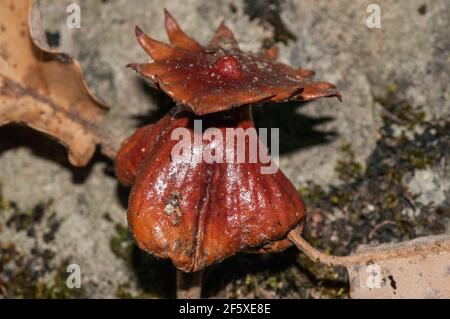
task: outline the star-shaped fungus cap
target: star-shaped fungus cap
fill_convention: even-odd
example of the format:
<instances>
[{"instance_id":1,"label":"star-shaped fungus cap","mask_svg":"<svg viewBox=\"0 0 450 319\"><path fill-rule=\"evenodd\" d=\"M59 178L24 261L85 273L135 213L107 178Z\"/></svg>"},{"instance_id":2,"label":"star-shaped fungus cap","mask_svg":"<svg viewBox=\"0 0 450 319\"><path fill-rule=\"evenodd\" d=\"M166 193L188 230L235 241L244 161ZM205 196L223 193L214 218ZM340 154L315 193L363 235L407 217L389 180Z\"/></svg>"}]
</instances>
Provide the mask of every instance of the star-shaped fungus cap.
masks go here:
<instances>
[{"instance_id":1,"label":"star-shaped fungus cap","mask_svg":"<svg viewBox=\"0 0 450 319\"><path fill-rule=\"evenodd\" d=\"M314 71L302 69L297 69L275 61L278 56L276 46L259 55L243 52L240 48L231 30L222 22L207 45L203 46L183 32L173 17L165 9L165 26L171 44L164 43L148 37L138 26L135 30L136 36L139 43L152 59L151 63L137 64L130 64L129 67L135 70L165 92L173 99L197 115L203 115L231 109L244 105L268 101L281 102L291 100L307 101L323 97L341 97L333 84L325 82L314 82L309 79L314 75Z\"/></svg>"}]
</instances>

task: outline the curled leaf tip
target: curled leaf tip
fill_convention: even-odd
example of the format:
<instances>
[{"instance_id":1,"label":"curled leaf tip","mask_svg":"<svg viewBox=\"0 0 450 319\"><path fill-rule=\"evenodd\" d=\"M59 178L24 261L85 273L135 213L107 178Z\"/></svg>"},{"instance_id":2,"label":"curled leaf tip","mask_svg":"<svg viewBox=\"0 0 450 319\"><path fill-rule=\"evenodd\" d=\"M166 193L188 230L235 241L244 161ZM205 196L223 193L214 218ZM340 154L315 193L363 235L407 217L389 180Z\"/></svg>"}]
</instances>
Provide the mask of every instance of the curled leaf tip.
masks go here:
<instances>
[{"instance_id":1,"label":"curled leaf tip","mask_svg":"<svg viewBox=\"0 0 450 319\"><path fill-rule=\"evenodd\" d=\"M140 27L136 25L135 28L135 33L136 37L138 37L142 35L143 33L142 29Z\"/></svg>"},{"instance_id":2,"label":"curled leaf tip","mask_svg":"<svg viewBox=\"0 0 450 319\"><path fill-rule=\"evenodd\" d=\"M190 51L199 51L202 49L200 45L195 40L190 37L184 32L171 14L168 10L164 9L165 17L165 26L167 34L169 38L170 43L177 47Z\"/></svg>"},{"instance_id":3,"label":"curled leaf tip","mask_svg":"<svg viewBox=\"0 0 450 319\"><path fill-rule=\"evenodd\" d=\"M127 64L126 67L131 69L135 71L138 71L138 64L134 63L129 63L131 64Z\"/></svg>"},{"instance_id":4,"label":"curled leaf tip","mask_svg":"<svg viewBox=\"0 0 450 319\"><path fill-rule=\"evenodd\" d=\"M298 69L298 75L301 77L306 78L310 78L315 76L316 72L314 70L304 69Z\"/></svg>"}]
</instances>

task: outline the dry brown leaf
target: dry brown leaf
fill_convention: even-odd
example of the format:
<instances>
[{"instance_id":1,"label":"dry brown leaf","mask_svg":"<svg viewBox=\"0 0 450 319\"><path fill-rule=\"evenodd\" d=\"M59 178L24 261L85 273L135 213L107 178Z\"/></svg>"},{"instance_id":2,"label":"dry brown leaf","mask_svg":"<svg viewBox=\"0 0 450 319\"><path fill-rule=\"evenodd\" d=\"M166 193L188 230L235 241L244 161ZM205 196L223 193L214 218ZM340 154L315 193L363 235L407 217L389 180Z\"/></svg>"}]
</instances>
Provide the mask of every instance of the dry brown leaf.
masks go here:
<instances>
[{"instance_id":1,"label":"dry brown leaf","mask_svg":"<svg viewBox=\"0 0 450 319\"><path fill-rule=\"evenodd\" d=\"M349 274L350 288L350 294L352 298L435 298L450 298L450 236L446 235L424 237L398 244L387 244L376 247L362 246L358 247L356 255L372 255L374 259L367 263L356 263L347 269Z\"/></svg>"},{"instance_id":2,"label":"dry brown leaf","mask_svg":"<svg viewBox=\"0 0 450 319\"><path fill-rule=\"evenodd\" d=\"M388 298L450 298L450 235L428 236L415 239L411 241L393 244L385 244L374 247L364 245L359 247L355 253L349 256L334 256L325 254L315 249L301 237L298 232L291 231L288 237L298 248L314 261L331 266L345 266L349 274L350 294L352 298L375 298L379 299Z\"/></svg>"},{"instance_id":3,"label":"dry brown leaf","mask_svg":"<svg viewBox=\"0 0 450 319\"><path fill-rule=\"evenodd\" d=\"M0 4L0 126L10 123L21 123L47 134L55 138L68 148L70 162L76 166L85 166L93 155L97 144L102 144L103 152L114 156L114 147L109 143L99 127L100 122L108 110L88 89L84 81L79 63L65 54L49 49L40 31L40 21L37 7L32 0L2 0Z\"/></svg>"}]
</instances>

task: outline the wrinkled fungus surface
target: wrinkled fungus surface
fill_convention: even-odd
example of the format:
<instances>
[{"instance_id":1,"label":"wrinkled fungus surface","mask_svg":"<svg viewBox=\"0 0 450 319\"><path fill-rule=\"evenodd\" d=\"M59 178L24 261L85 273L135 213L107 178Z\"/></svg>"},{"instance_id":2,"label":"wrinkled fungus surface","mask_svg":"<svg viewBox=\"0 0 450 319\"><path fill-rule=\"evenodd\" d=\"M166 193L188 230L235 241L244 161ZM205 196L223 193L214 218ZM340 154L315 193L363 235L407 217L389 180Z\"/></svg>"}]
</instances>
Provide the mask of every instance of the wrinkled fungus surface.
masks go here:
<instances>
[{"instance_id":1,"label":"wrinkled fungus surface","mask_svg":"<svg viewBox=\"0 0 450 319\"><path fill-rule=\"evenodd\" d=\"M126 144L119 154L117 168L117 176L123 176L123 181L133 184L128 210L128 218L134 236L140 247L158 256L172 259L177 267L186 271L195 271L222 260L246 248L262 246L283 238L287 232L299 223L305 216L305 210L301 200L291 183L280 170L273 174L261 174L262 163L214 163L171 160L171 153L178 140L171 140L171 134L175 128L185 127L191 131L192 141L190 151L192 155L202 152L201 148L194 145L193 122L197 117L191 113L174 109L158 123L140 128ZM213 114L203 120L203 129L216 126L225 135L226 127L239 127L245 129L254 126L248 107L233 111L225 120L221 114ZM275 243L262 249L275 251L286 248L284 243ZM205 150L210 143L202 142L201 147ZM249 147L247 138L245 148Z\"/></svg>"}]
</instances>

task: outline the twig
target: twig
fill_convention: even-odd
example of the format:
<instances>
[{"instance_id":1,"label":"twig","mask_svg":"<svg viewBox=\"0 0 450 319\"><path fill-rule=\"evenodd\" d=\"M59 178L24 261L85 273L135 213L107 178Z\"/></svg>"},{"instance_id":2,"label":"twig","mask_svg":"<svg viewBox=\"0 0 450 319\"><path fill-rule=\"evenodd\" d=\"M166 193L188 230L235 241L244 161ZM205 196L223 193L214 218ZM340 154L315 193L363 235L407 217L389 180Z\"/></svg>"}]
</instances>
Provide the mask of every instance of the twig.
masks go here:
<instances>
[{"instance_id":1,"label":"twig","mask_svg":"<svg viewBox=\"0 0 450 319\"><path fill-rule=\"evenodd\" d=\"M344 257L329 255L318 250L311 246L300 234L294 230L289 232L287 237L296 245L296 247L312 260L315 262L319 262L329 266L346 266L352 263L348 261L348 257Z\"/></svg>"},{"instance_id":2,"label":"twig","mask_svg":"<svg viewBox=\"0 0 450 319\"><path fill-rule=\"evenodd\" d=\"M298 249L315 262L319 262L329 266L341 266L349 268L354 265L358 265L374 263L378 261L386 260L396 258L409 257L422 254L425 252L429 252L433 250L440 251L444 249L443 246L435 243L420 245L401 246L395 247L389 247L375 251L363 252L348 256L339 256L329 255L313 247L302 237L298 231L293 230L289 232L287 237L295 244Z\"/></svg>"},{"instance_id":3,"label":"twig","mask_svg":"<svg viewBox=\"0 0 450 319\"><path fill-rule=\"evenodd\" d=\"M394 221L390 220L386 220L382 222L374 226L374 227L370 232L368 236L369 239L372 239L379 230L384 227L388 225L392 225L397 226L397 223Z\"/></svg>"}]
</instances>

